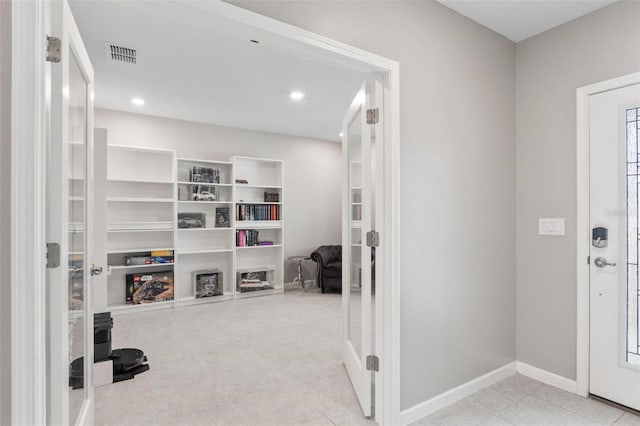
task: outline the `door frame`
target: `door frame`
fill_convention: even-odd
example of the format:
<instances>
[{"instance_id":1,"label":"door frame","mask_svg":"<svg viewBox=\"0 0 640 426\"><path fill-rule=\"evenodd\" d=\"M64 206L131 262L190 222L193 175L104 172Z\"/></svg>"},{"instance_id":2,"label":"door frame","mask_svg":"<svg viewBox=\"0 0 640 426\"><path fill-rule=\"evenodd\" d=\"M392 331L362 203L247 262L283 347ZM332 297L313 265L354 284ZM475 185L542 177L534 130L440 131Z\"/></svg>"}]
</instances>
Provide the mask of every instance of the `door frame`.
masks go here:
<instances>
[{"instance_id":1,"label":"door frame","mask_svg":"<svg viewBox=\"0 0 640 426\"><path fill-rule=\"evenodd\" d=\"M12 318L12 423L17 424L44 424L46 419L45 310L45 187L44 173L45 155L48 138L48 81L50 77L50 66L44 59L48 29L47 0L35 0L31 2L12 2L12 170L30 170L34 172L11 181L11 228L12 258L11 262ZM377 290L375 323L376 333L375 351L380 360L380 368L375 381L376 421L380 424L398 424L400 415L400 139L400 120L399 63L395 61L224 2L212 2L198 5L185 3L189 6L287 38L308 48L360 64L382 76L384 89L382 118L384 129L382 155L384 185L376 190L376 197L380 197L383 220L378 250L383 262L378 262L380 282L388 283Z\"/></svg>"},{"instance_id":2,"label":"door frame","mask_svg":"<svg viewBox=\"0 0 640 426\"><path fill-rule=\"evenodd\" d=\"M47 97L51 66L45 61L46 37L50 24L47 19L48 7L45 1L12 2L11 9L11 179L10 187L11 221L10 285L11 291L11 424L46 424L46 297L45 274L46 267L45 208L46 149L48 140L48 118Z\"/></svg>"},{"instance_id":3,"label":"door frame","mask_svg":"<svg viewBox=\"0 0 640 426\"><path fill-rule=\"evenodd\" d=\"M377 230L380 234L380 245L376 250L376 257L380 256L383 262L376 262L376 277L382 277L379 282L390 283L376 288L375 311L375 352L381 362L375 381L375 421L384 425L400 424L400 294L401 288L400 269L400 115L399 66L398 62L277 20L221 1L195 4L189 1L177 0L179 3L265 31L272 35L284 37L309 50L313 50L361 65L383 77L383 110L382 119L384 128L382 148L379 152L383 157L381 163L385 166L378 181L383 181L384 185L376 190L376 198L381 200L380 209L383 227Z\"/></svg>"},{"instance_id":4,"label":"door frame","mask_svg":"<svg viewBox=\"0 0 640 426\"><path fill-rule=\"evenodd\" d=\"M637 72L582 87L577 89L576 101L577 109L577 236L577 327L576 364L576 393L584 397L589 396L589 373L590 351L589 346L590 334L589 275L590 267L587 261L590 251L591 238L590 233L590 218L589 214L590 204L590 155L589 151L590 115L590 96L640 83L640 72Z\"/></svg>"}]
</instances>

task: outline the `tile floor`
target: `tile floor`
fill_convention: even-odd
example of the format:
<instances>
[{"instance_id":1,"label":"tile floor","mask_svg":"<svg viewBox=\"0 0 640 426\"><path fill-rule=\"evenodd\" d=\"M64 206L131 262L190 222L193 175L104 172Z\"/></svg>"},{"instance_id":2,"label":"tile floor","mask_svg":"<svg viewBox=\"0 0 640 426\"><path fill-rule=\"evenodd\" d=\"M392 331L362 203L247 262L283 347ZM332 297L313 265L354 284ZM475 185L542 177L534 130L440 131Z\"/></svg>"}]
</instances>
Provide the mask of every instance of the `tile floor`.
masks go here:
<instances>
[{"instance_id":1,"label":"tile floor","mask_svg":"<svg viewBox=\"0 0 640 426\"><path fill-rule=\"evenodd\" d=\"M113 348L134 347L144 350L148 356L151 369L131 380L110 385L96 389L95 425L237 425L257 426L282 425L374 425L363 417L341 361L341 303L339 294L321 294L317 291L291 291L281 295L259 297L239 301L212 304L114 317Z\"/></svg>"},{"instance_id":2,"label":"tile floor","mask_svg":"<svg viewBox=\"0 0 640 426\"><path fill-rule=\"evenodd\" d=\"M591 399L586 399L536 381L521 375L516 374L480 391L413 424L414 426L431 425L453 426L472 425L495 426L521 425L542 426L588 426L597 425L640 426L640 417L633 415Z\"/></svg>"}]
</instances>

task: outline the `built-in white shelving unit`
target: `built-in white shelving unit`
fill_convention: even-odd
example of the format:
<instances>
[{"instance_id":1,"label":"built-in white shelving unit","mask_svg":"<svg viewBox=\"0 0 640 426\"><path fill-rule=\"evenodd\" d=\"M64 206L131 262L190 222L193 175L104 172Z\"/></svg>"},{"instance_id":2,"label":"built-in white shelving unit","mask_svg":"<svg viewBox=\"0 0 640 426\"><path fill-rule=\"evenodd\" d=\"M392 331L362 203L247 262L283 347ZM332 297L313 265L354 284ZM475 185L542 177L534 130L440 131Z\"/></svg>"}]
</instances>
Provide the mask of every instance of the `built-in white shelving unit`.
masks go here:
<instances>
[{"instance_id":1,"label":"built-in white shelving unit","mask_svg":"<svg viewBox=\"0 0 640 426\"><path fill-rule=\"evenodd\" d=\"M177 158L177 193L176 206L177 214L194 213L205 215L205 226L201 228L176 228L176 278L178 285L176 292L178 306L216 302L234 299L233 277L233 184L233 167L232 162L189 158ZM193 271L216 270L222 272L222 295L199 298L195 297L193 285ZM203 180L194 172L194 168L213 169L217 175L216 182L193 182L193 180ZM215 199L205 200L196 200L195 195L206 191ZM227 224L218 224L217 215L226 212Z\"/></svg>"},{"instance_id":2,"label":"built-in white shelving unit","mask_svg":"<svg viewBox=\"0 0 640 426\"><path fill-rule=\"evenodd\" d=\"M109 145L107 168L107 211L108 309L115 314L152 310L238 299L283 292L284 241L283 210L283 162L279 160L235 156L229 161L187 158L176 158L176 151L127 146ZM145 304L126 304L126 274L144 272L174 271L174 300ZM216 270L222 272L222 295L199 298L194 297L193 271ZM149 257L151 252L171 251L174 262L159 264L127 265L126 258L132 256ZM242 290L238 279L241 274L262 271L269 285L254 291L246 291L246 281ZM212 180L198 175L198 170L213 169L217 182L195 182L192 180ZM238 235L252 231L255 239L242 241L252 245L238 246ZM193 217L204 219L202 224L193 222ZM82 232L80 224L74 228L73 223L70 229ZM221 215L226 215L226 222L219 219ZM271 198L267 202L265 193L269 193ZM248 183L237 183L237 178Z\"/></svg>"},{"instance_id":3,"label":"built-in white shelving unit","mask_svg":"<svg viewBox=\"0 0 640 426\"><path fill-rule=\"evenodd\" d=\"M165 308L174 306L174 301L155 302L151 304L127 305L126 300L126 274L139 272L174 271L174 262L158 264L126 265L125 260L128 256L150 256L153 251L172 251L175 246L174 236L175 228L175 202L176 160L175 151L159 149L113 145L108 145L106 198L107 202L107 247L108 277L107 306L113 312L125 312Z\"/></svg>"},{"instance_id":4,"label":"built-in white shelving unit","mask_svg":"<svg viewBox=\"0 0 640 426\"><path fill-rule=\"evenodd\" d=\"M283 266L284 262L284 237L283 162L279 160L240 156L232 157L233 164L235 204L234 208L236 217L235 227L237 240L239 232L257 232L259 244L263 244L268 241L272 245L248 245L240 247L236 246L234 260L236 276L236 299L283 292L284 286ZM251 271L267 271L267 280L272 288L264 289L258 291L242 292L238 276ZM267 198L269 193L274 198Z\"/></svg>"}]
</instances>

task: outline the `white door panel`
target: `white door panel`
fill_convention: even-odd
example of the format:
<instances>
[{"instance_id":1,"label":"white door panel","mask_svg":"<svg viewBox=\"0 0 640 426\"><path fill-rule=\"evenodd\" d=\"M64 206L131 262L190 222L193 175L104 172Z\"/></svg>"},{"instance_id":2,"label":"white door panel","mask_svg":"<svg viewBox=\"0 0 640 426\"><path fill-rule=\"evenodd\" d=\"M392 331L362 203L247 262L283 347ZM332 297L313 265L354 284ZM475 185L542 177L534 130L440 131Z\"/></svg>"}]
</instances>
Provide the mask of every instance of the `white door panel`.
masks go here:
<instances>
[{"instance_id":1,"label":"white door panel","mask_svg":"<svg viewBox=\"0 0 640 426\"><path fill-rule=\"evenodd\" d=\"M640 361L638 339L638 290L639 264L638 179L640 162L638 156L638 131L640 120L640 84L590 96L590 221L592 229L600 227L607 229L608 235L606 247L598 247L593 242L590 251L590 393L636 409L640 409Z\"/></svg>"},{"instance_id":2,"label":"white door panel","mask_svg":"<svg viewBox=\"0 0 640 426\"><path fill-rule=\"evenodd\" d=\"M367 124L367 110L377 108L381 113L381 85L376 81L367 81L361 88L344 118L342 127L344 184L343 189L342 299L343 303L343 355L345 366L365 416L372 416L372 390L373 372L367 369L367 357L374 354L372 334L373 293L372 288L372 248L366 244L367 233L372 230L375 222L374 174L376 157L372 149L382 144L377 140L383 133L375 129L381 125Z\"/></svg>"},{"instance_id":3,"label":"white door panel","mask_svg":"<svg viewBox=\"0 0 640 426\"><path fill-rule=\"evenodd\" d=\"M93 175L93 69L66 0L49 3L52 21L52 35L60 40L60 61L51 63L51 135L48 154L47 205L47 240L59 242L61 250L61 267L48 270L48 289L48 423L59 425L93 424L93 389L92 385L93 343L92 277ZM78 359L85 375L80 386L70 387L70 363Z\"/></svg>"}]
</instances>

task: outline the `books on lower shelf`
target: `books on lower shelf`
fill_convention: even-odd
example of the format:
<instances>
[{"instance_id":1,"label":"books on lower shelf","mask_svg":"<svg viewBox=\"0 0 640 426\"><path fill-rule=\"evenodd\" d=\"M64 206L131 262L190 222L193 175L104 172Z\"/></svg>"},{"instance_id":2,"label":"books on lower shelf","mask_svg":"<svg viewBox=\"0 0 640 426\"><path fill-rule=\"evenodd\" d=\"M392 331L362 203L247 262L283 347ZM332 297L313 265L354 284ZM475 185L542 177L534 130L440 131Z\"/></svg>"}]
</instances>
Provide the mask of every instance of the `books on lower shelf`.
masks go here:
<instances>
[{"instance_id":1,"label":"books on lower shelf","mask_svg":"<svg viewBox=\"0 0 640 426\"><path fill-rule=\"evenodd\" d=\"M281 213L280 205L271 205L249 204L236 204L236 220L241 221L275 221L280 220L280 211Z\"/></svg>"},{"instance_id":2,"label":"books on lower shelf","mask_svg":"<svg viewBox=\"0 0 640 426\"><path fill-rule=\"evenodd\" d=\"M259 246L269 246L274 245L274 241L266 241L260 240L259 235L259 231L255 230L236 230L236 247Z\"/></svg>"},{"instance_id":3,"label":"books on lower shelf","mask_svg":"<svg viewBox=\"0 0 640 426\"><path fill-rule=\"evenodd\" d=\"M164 250L160 251L153 251L146 255L124 256L124 262L125 266L144 265L166 264L170 264L174 263L174 254L172 250Z\"/></svg>"}]
</instances>

